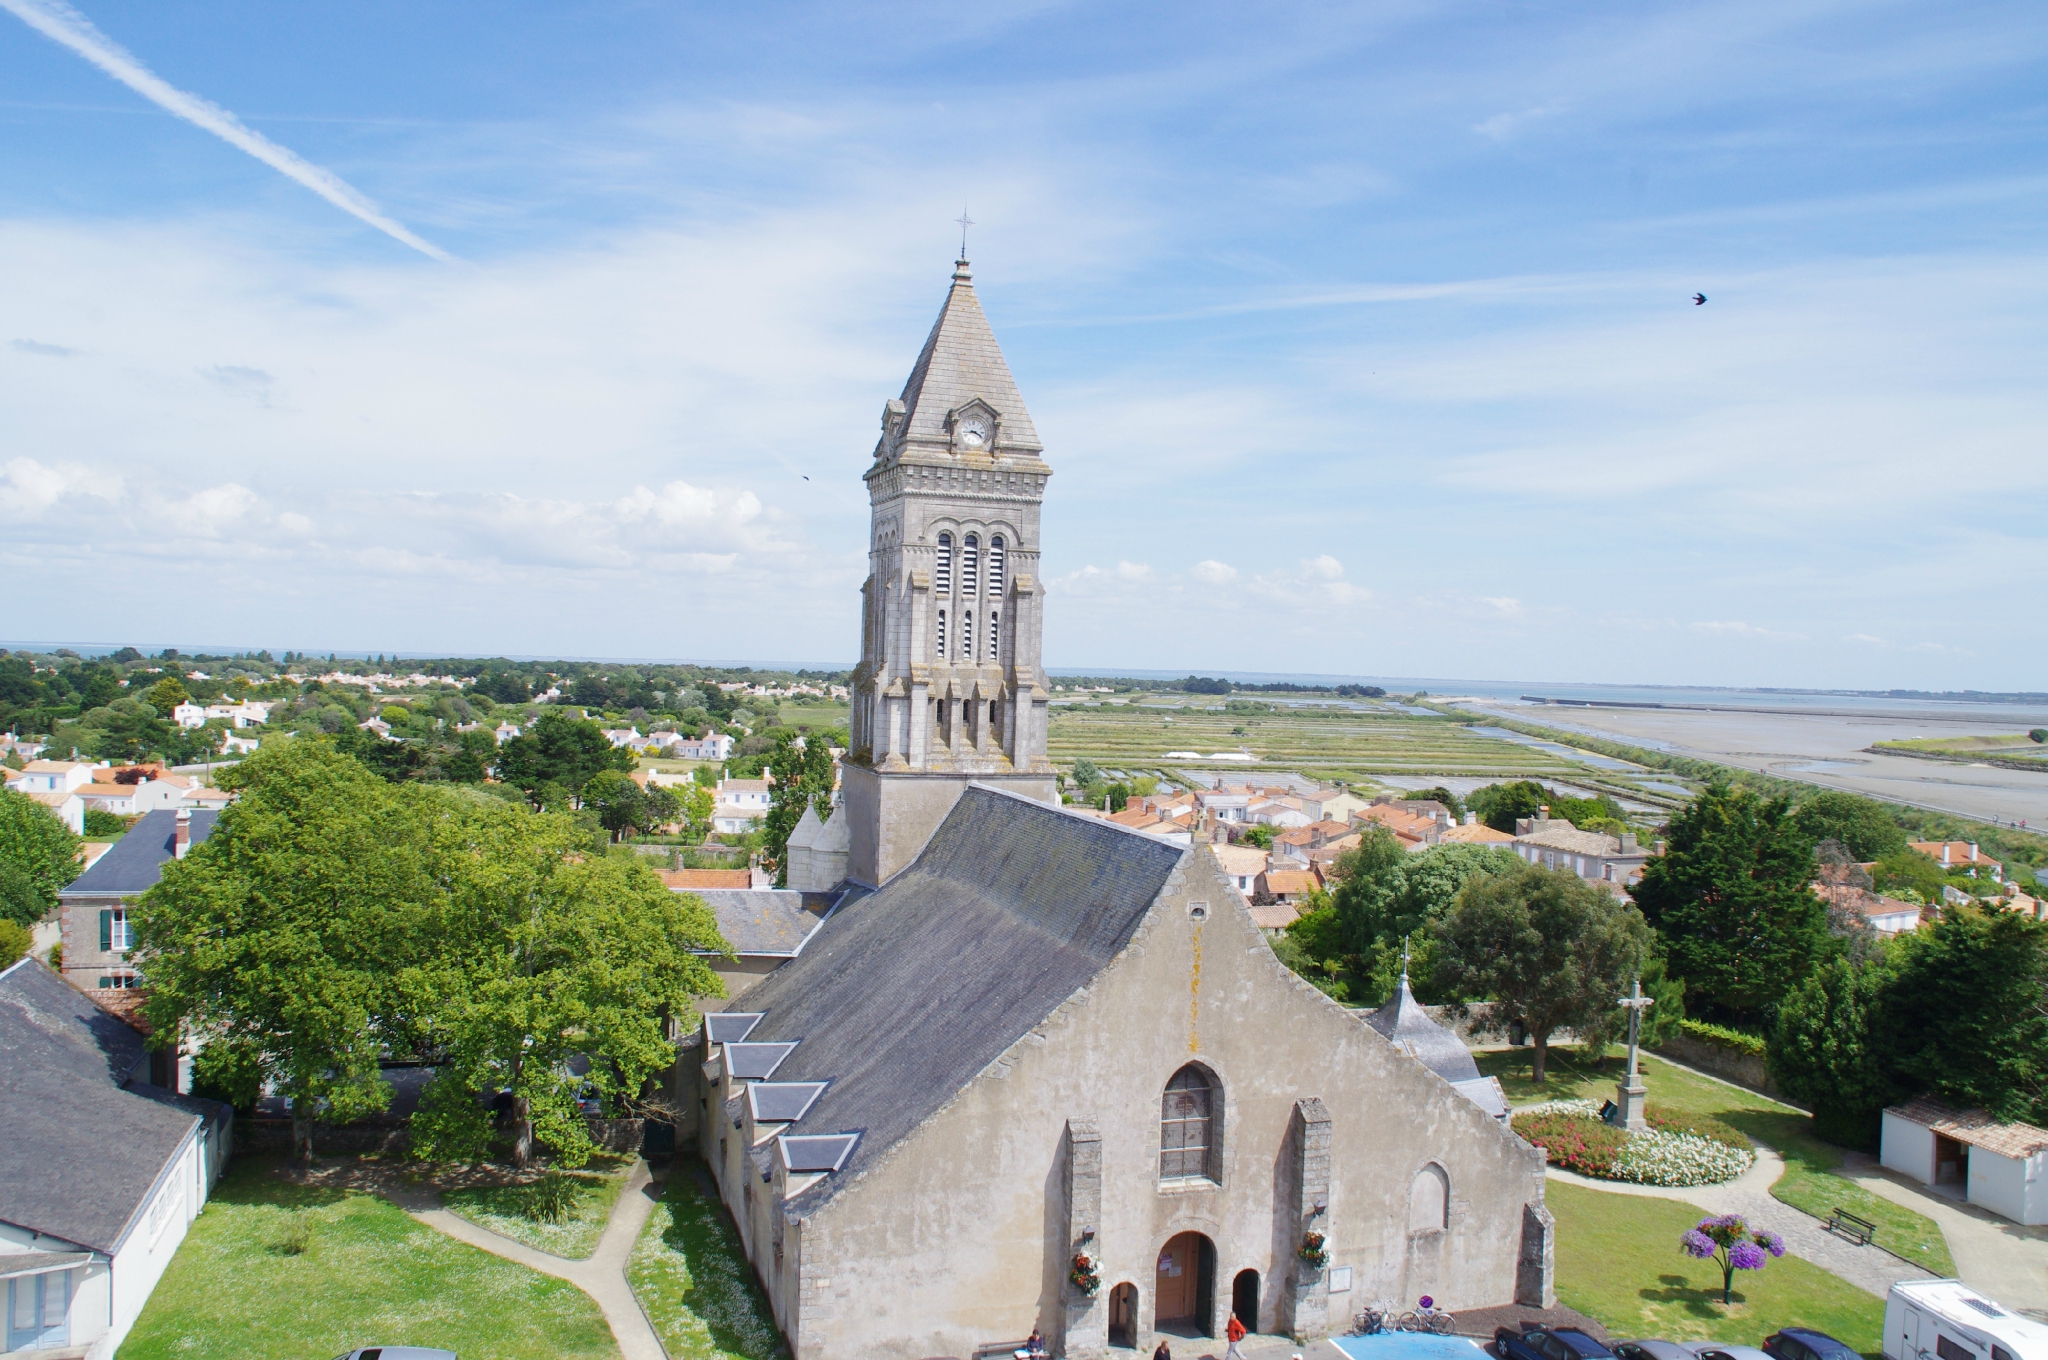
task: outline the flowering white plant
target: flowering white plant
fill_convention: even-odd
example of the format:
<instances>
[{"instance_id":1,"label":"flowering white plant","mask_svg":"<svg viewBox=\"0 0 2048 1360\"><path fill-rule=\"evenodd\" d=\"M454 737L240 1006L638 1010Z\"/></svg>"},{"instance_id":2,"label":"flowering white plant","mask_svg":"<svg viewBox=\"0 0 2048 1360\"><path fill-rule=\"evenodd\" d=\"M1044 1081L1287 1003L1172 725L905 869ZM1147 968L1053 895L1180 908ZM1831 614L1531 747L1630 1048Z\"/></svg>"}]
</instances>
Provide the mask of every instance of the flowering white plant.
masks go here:
<instances>
[{"instance_id":1,"label":"flowering white plant","mask_svg":"<svg viewBox=\"0 0 2048 1360\"><path fill-rule=\"evenodd\" d=\"M1625 1135L1625 1144L1601 1174L1602 1178L1657 1186L1686 1187L1723 1183L1740 1175L1754 1165L1755 1153L1693 1134L1650 1129ZM1513 1118L1545 1114L1599 1121L1599 1106L1587 1099L1560 1099L1515 1108Z\"/></svg>"}]
</instances>

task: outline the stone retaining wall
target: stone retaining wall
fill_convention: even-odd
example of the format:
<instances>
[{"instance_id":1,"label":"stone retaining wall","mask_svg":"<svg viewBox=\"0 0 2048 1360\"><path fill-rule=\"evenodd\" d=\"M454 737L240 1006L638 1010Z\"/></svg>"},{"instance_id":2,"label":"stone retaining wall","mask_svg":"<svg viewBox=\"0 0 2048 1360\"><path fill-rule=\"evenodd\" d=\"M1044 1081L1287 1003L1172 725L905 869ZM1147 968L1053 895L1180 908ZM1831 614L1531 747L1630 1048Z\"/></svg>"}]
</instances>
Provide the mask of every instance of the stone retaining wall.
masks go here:
<instances>
[{"instance_id":1,"label":"stone retaining wall","mask_svg":"<svg viewBox=\"0 0 2048 1360\"><path fill-rule=\"evenodd\" d=\"M1770 1078L1764 1056L1745 1053L1689 1034L1681 1033L1670 1038L1656 1051L1660 1054L1704 1071L1740 1086L1780 1099L1780 1090Z\"/></svg>"}]
</instances>

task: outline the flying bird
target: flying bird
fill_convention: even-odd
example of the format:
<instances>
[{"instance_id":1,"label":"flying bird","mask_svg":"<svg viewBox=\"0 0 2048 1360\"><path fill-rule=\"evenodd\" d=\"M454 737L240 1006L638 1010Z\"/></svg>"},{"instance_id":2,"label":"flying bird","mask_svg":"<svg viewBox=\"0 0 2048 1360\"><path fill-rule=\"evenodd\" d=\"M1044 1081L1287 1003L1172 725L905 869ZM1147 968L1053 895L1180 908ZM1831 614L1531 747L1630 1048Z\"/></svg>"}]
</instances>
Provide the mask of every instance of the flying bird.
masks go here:
<instances>
[{"instance_id":1,"label":"flying bird","mask_svg":"<svg viewBox=\"0 0 2048 1360\"><path fill-rule=\"evenodd\" d=\"M801 479L807 481L811 480L807 475L803 475Z\"/></svg>"},{"instance_id":2,"label":"flying bird","mask_svg":"<svg viewBox=\"0 0 2048 1360\"><path fill-rule=\"evenodd\" d=\"M1704 305L1708 299L1703 293L1696 292L1692 298L1695 306Z\"/></svg>"}]
</instances>

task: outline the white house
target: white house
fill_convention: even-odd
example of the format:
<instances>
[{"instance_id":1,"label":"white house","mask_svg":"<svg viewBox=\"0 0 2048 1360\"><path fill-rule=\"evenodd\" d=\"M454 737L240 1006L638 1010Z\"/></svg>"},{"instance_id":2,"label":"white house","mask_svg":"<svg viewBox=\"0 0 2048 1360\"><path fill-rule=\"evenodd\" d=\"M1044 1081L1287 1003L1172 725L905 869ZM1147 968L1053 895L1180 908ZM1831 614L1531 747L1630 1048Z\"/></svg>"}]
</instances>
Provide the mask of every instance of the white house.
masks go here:
<instances>
[{"instance_id":1,"label":"white house","mask_svg":"<svg viewBox=\"0 0 2048 1360\"><path fill-rule=\"evenodd\" d=\"M0 1104L0 1277L5 1287L5 1346L8 1353L46 1351L83 1360L110 1360L130 1330L220 1174L230 1149L232 1113L227 1107L151 1084L152 1057L140 1034L31 958L0 972L0 1051L7 1052L7 1099ZM63 1175L66 1166L89 1167L89 1174Z\"/></svg>"},{"instance_id":2,"label":"white house","mask_svg":"<svg viewBox=\"0 0 2048 1360\"><path fill-rule=\"evenodd\" d=\"M684 738L675 745L673 754L682 759L723 762L730 758L735 739L728 735L715 732L701 738Z\"/></svg>"},{"instance_id":3,"label":"white house","mask_svg":"<svg viewBox=\"0 0 2048 1360\"><path fill-rule=\"evenodd\" d=\"M96 774L111 767L103 762L97 765L88 762L70 761L36 760L26 765L22 771L9 777L5 783L8 788L27 793L75 791L94 782Z\"/></svg>"},{"instance_id":4,"label":"white house","mask_svg":"<svg viewBox=\"0 0 2048 1360\"><path fill-rule=\"evenodd\" d=\"M1881 1129L1881 1164L1929 1185L1961 1181L1967 1201L2024 1226L2048 1225L2048 1132L2025 1124L1999 1122L1982 1110L1960 1111L1924 1097L1883 1111Z\"/></svg>"},{"instance_id":5,"label":"white house","mask_svg":"<svg viewBox=\"0 0 2048 1360\"><path fill-rule=\"evenodd\" d=\"M182 729L196 729L203 726L207 720L207 707L186 700L173 707L171 716L176 724Z\"/></svg>"},{"instance_id":6,"label":"white house","mask_svg":"<svg viewBox=\"0 0 2048 1360\"><path fill-rule=\"evenodd\" d=\"M771 803L771 783L766 779L740 779L722 778L715 787L714 830L729 834L743 834L754 829L765 817Z\"/></svg>"},{"instance_id":7,"label":"white house","mask_svg":"<svg viewBox=\"0 0 2048 1360\"><path fill-rule=\"evenodd\" d=\"M501 744L519 735L521 730L519 726L508 722L502 722L493 730L496 741Z\"/></svg>"},{"instance_id":8,"label":"white house","mask_svg":"<svg viewBox=\"0 0 2048 1360\"><path fill-rule=\"evenodd\" d=\"M644 739L635 726L624 729L602 729L604 735L613 747L628 747L643 743Z\"/></svg>"},{"instance_id":9,"label":"white house","mask_svg":"<svg viewBox=\"0 0 2048 1360\"><path fill-rule=\"evenodd\" d=\"M268 714L273 704L265 701L245 701L237 704L221 704L209 705L205 710L205 716L210 719L216 718L229 720L234 728L239 729L252 724L267 724Z\"/></svg>"},{"instance_id":10,"label":"white house","mask_svg":"<svg viewBox=\"0 0 2048 1360\"><path fill-rule=\"evenodd\" d=\"M26 795L52 810L75 835L84 835L85 801L77 791L43 791L31 792Z\"/></svg>"}]
</instances>

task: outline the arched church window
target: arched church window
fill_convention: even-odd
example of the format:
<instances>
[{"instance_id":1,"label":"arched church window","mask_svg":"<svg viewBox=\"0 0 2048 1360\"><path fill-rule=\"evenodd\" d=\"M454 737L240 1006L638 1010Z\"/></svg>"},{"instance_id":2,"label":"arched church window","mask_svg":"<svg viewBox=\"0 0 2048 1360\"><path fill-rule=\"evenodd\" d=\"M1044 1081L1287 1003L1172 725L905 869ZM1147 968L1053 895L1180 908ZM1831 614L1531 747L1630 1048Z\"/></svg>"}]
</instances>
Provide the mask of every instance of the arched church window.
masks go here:
<instances>
[{"instance_id":1,"label":"arched church window","mask_svg":"<svg viewBox=\"0 0 2048 1360\"><path fill-rule=\"evenodd\" d=\"M988 593L993 597L1000 597L1003 590L1003 580L1005 565L1005 538L1001 535L995 535L990 538L988 557L987 577Z\"/></svg>"},{"instance_id":2,"label":"arched church window","mask_svg":"<svg viewBox=\"0 0 2048 1360\"><path fill-rule=\"evenodd\" d=\"M1160 1177L1164 1179L1208 1178L1218 1180L1217 1133L1218 1090L1209 1073L1198 1064L1190 1064L1177 1071L1164 1090L1162 1104Z\"/></svg>"},{"instance_id":3,"label":"arched church window","mask_svg":"<svg viewBox=\"0 0 2048 1360\"><path fill-rule=\"evenodd\" d=\"M988 621L988 659L992 661L999 661L1000 614L991 610Z\"/></svg>"},{"instance_id":4,"label":"arched church window","mask_svg":"<svg viewBox=\"0 0 2048 1360\"><path fill-rule=\"evenodd\" d=\"M934 591L947 594L951 589L953 558L953 536L947 532L943 532L938 535L938 549L934 574Z\"/></svg>"},{"instance_id":5,"label":"arched church window","mask_svg":"<svg viewBox=\"0 0 2048 1360\"><path fill-rule=\"evenodd\" d=\"M1411 1186L1409 1213L1409 1232L1414 1233L1445 1230L1448 1226L1448 1176L1440 1165L1431 1162L1417 1174Z\"/></svg>"},{"instance_id":6,"label":"arched church window","mask_svg":"<svg viewBox=\"0 0 2048 1360\"><path fill-rule=\"evenodd\" d=\"M973 614L971 610L963 612L960 630L959 645L959 657L964 660L971 660L973 652Z\"/></svg>"},{"instance_id":7,"label":"arched church window","mask_svg":"<svg viewBox=\"0 0 2048 1360\"><path fill-rule=\"evenodd\" d=\"M936 654L943 660L947 654L947 611L942 608L937 611L937 623Z\"/></svg>"}]
</instances>

